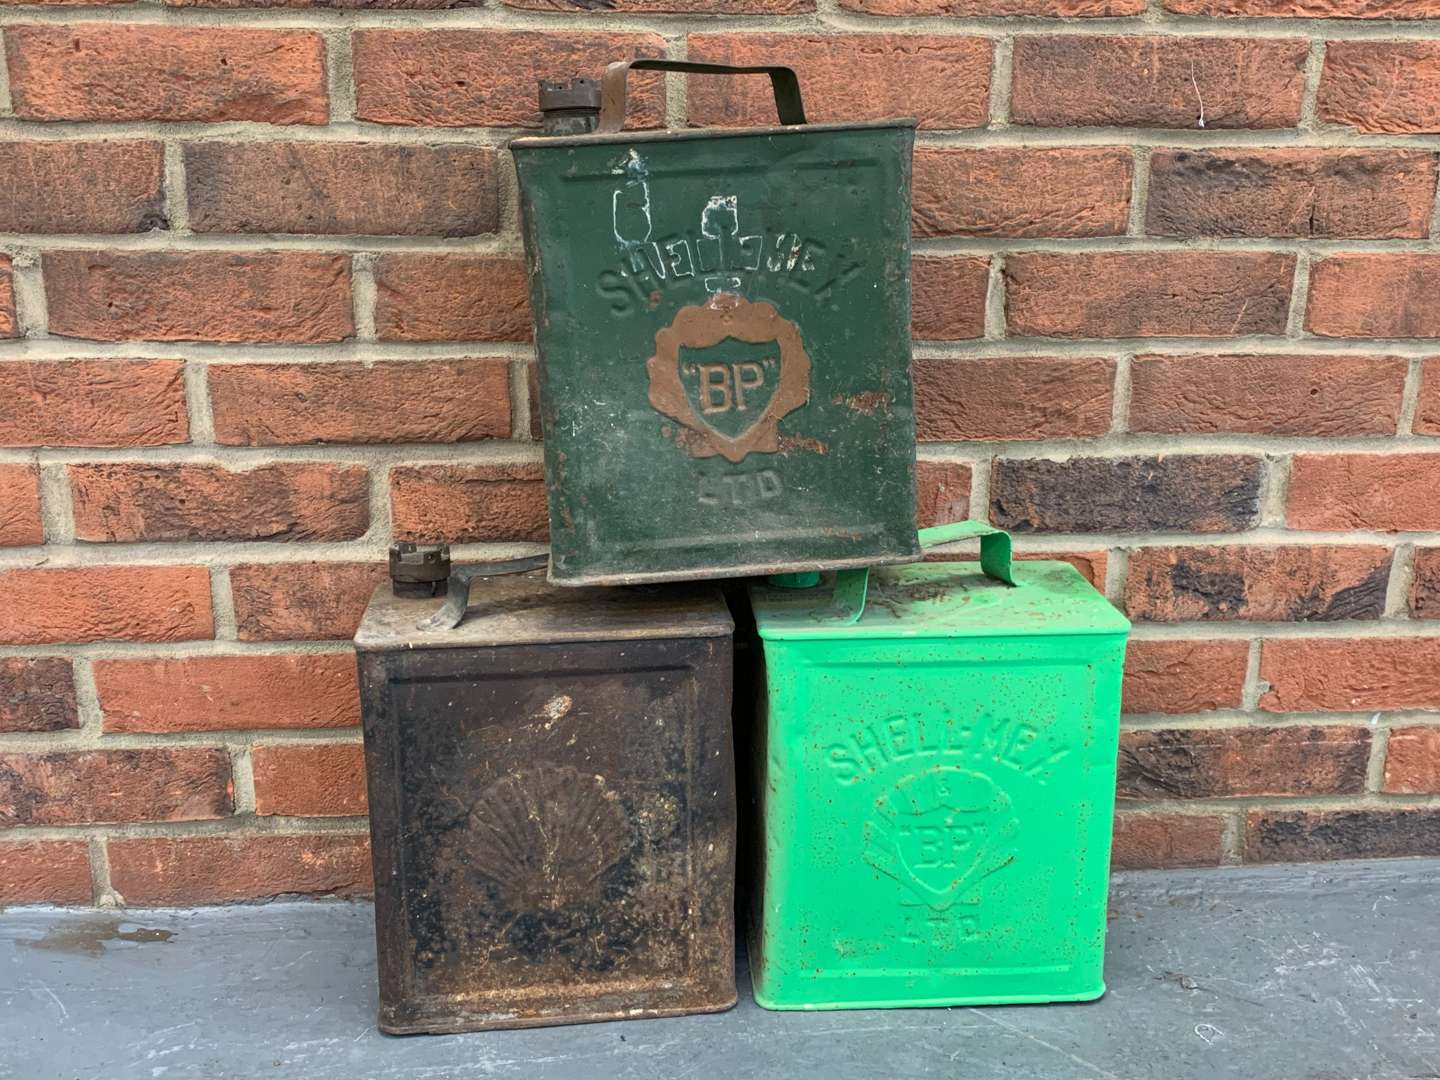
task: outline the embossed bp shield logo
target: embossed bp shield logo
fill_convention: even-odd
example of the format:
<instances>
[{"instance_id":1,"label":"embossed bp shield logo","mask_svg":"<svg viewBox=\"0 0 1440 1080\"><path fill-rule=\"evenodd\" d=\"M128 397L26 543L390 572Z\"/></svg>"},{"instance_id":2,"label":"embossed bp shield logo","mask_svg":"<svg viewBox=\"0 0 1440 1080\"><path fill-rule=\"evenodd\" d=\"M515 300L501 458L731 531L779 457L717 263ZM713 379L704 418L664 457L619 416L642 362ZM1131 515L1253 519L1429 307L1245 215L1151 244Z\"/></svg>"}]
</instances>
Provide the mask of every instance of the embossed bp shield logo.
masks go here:
<instances>
[{"instance_id":1,"label":"embossed bp shield logo","mask_svg":"<svg viewBox=\"0 0 1440 1080\"><path fill-rule=\"evenodd\" d=\"M751 343L728 337L710 348L680 347L679 368L688 404L707 426L722 437L732 440L743 436L764 414L775 394L779 381L781 361L775 342Z\"/></svg>"},{"instance_id":2,"label":"embossed bp shield logo","mask_svg":"<svg viewBox=\"0 0 1440 1080\"><path fill-rule=\"evenodd\" d=\"M774 453L780 449L779 420L808 401L811 363L795 324L781 317L771 303L750 301L732 293L718 293L704 304L683 307L670 325L656 333L656 353L647 362L650 402L655 409L683 426L681 442L693 457L721 456L736 464L750 453Z\"/></svg>"},{"instance_id":3,"label":"embossed bp shield logo","mask_svg":"<svg viewBox=\"0 0 1440 1080\"><path fill-rule=\"evenodd\" d=\"M944 911L958 901L977 902L981 881L1013 861L1018 823L1008 796L987 777L958 766L940 766L904 779L877 802L878 816L865 823L865 860L875 869L897 880L934 911Z\"/></svg>"}]
</instances>

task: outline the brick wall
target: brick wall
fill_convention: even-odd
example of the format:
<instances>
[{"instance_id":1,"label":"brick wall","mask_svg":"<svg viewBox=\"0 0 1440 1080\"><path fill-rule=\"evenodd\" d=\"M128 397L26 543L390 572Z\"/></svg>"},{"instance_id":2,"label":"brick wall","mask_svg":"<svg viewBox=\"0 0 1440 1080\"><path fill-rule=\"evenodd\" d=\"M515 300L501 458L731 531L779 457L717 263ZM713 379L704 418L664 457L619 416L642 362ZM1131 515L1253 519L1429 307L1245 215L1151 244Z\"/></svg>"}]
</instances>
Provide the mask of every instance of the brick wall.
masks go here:
<instances>
[{"instance_id":1,"label":"brick wall","mask_svg":"<svg viewBox=\"0 0 1440 1080\"><path fill-rule=\"evenodd\" d=\"M915 172L916 367L925 515L988 517L1018 532L1025 552L1065 552L1137 620L1127 679L1117 863L1130 866L1440 853L1440 336L1436 150L1440 150L1440 0L488 0L478 7L444 0L183 0L44 4L0 6L0 722L0 900L171 902L368 888L352 632L390 537L446 537L465 555L523 550L545 532L527 367L531 354L508 137L533 125L536 76L587 72L625 54L796 63L815 119L915 114L923 121ZM768 118L760 86L651 76L636 101L639 122L756 123Z\"/></svg>"}]
</instances>

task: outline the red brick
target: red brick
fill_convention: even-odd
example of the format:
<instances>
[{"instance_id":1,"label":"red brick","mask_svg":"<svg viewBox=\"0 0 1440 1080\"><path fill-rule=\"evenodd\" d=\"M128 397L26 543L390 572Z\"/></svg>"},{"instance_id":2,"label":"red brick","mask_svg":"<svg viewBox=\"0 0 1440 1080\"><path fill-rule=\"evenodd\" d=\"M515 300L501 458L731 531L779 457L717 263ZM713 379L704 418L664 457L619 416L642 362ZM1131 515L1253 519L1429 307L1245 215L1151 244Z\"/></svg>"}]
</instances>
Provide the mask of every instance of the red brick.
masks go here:
<instances>
[{"instance_id":1,"label":"red brick","mask_svg":"<svg viewBox=\"0 0 1440 1080\"><path fill-rule=\"evenodd\" d=\"M349 727L359 723L358 683L354 660L349 652L293 655L243 655L95 660L93 669L106 732L162 733L229 730Z\"/></svg>"},{"instance_id":2,"label":"red brick","mask_svg":"<svg viewBox=\"0 0 1440 1080\"><path fill-rule=\"evenodd\" d=\"M1440 811L1424 809L1378 809L1374 810L1299 811L1255 810L1247 814L1245 853L1246 862L1287 862L1434 855L1440 855Z\"/></svg>"},{"instance_id":3,"label":"red brick","mask_svg":"<svg viewBox=\"0 0 1440 1080\"><path fill-rule=\"evenodd\" d=\"M1413 617L1428 619L1440 618L1440 547L1422 547L1415 550L1414 572L1410 596L1410 610Z\"/></svg>"},{"instance_id":4,"label":"red brick","mask_svg":"<svg viewBox=\"0 0 1440 1080\"><path fill-rule=\"evenodd\" d=\"M183 379L184 362L176 360L16 360L0 361L0 445L22 447L132 447L165 445L188 442L189 431Z\"/></svg>"},{"instance_id":5,"label":"red brick","mask_svg":"<svg viewBox=\"0 0 1440 1080\"><path fill-rule=\"evenodd\" d=\"M815 11L815 0L607 0L603 8L578 8L569 0L502 0L508 6L523 9L562 12L570 16L582 15L591 11L646 14L682 14L715 15L753 14L776 15L805 14Z\"/></svg>"},{"instance_id":6,"label":"red brick","mask_svg":"<svg viewBox=\"0 0 1440 1080\"><path fill-rule=\"evenodd\" d=\"M1391 732L1388 741L1382 790L1387 793L1400 794L1440 794L1440 727L1418 727L1398 728Z\"/></svg>"},{"instance_id":7,"label":"red brick","mask_svg":"<svg viewBox=\"0 0 1440 1080\"><path fill-rule=\"evenodd\" d=\"M0 905L33 904L88 904L93 900L87 841L82 840L15 842L0 843Z\"/></svg>"},{"instance_id":8,"label":"red brick","mask_svg":"<svg viewBox=\"0 0 1440 1080\"><path fill-rule=\"evenodd\" d=\"M985 258L916 256L912 262L912 334L916 339L937 341L964 340L982 337L985 329L985 313L990 263Z\"/></svg>"},{"instance_id":9,"label":"red brick","mask_svg":"<svg viewBox=\"0 0 1440 1080\"><path fill-rule=\"evenodd\" d=\"M1115 870L1135 870L1217 865L1220 861L1223 820L1218 816L1136 812L1126 812L1115 815L1111 865Z\"/></svg>"},{"instance_id":10,"label":"red brick","mask_svg":"<svg viewBox=\"0 0 1440 1080\"><path fill-rule=\"evenodd\" d=\"M231 812L233 791L228 753L220 748L157 748L36 753L0 753L0 828L21 825L67 825L120 822L205 820L227 816Z\"/></svg>"},{"instance_id":11,"label":"red brick","mask_svg":"<svg viewBox=\"0 0 1440 1080\"><path fill-rule=\"evenodd\" d=\"M392 526L395 538L431 542L545 542L549 532L542 467L538 464L509 465L441 465L392 468L390 479Z\"/></svg>"},{"instance_id":12,"label":"red brick","mask_svg":"<svg viewBox=\"0 0 1440 1080\"><path fill-rule=\"evenodd\" d=\"M968 518L971 487L971 467L965 463L921 458L916 464L917 494L917 527L925 528L961 520Z\"/></svg>"},{"instance_id":13,"label":"red brick","mask_svg":"<svg viewBox=\"0 0 1440 1080\"><path fill-rule=\"evenodd\" d=\"M1413 429L1417 434L1440 435L1440 357L1431 357L1422 363L1422 381Z\"/></svg>"},{"instance_id":14,"label":"red brick","mask_svg":"<svg viewBox=\"0 0 1440 1080\"><path fill-rule=\"evenodd\" d=\"M167 227L163 187L163 153L161 143L148 141L63 141L0 142L0 189L8 194L0 206L0 233L136 233Z\"/></svg>"},{"instance_id":15,"label":"red brick","mask_svg":"<svg viewBox=\"0 0 1440 1080\"><path fill-rule=\"evenodd\" d=\"M76 538L89 541L173 541L196 540L288 541L346 540L361 537L369 527L369 477L365 467L315 463L280 463L236 471L213 465L117 463L69 466Z\"/></svg>"},{"instance_id":16,"label":"red brick","mask_svg":"<svg viewBox=\"0 0 1440 1080\"><path fill-rule=\"evenodd\" d=\"M1111 458L1025 459L998 459L992 464L990 519L1003 528L1019 532L1145 532L1164 531L1235 532L1254 524L1258 509L1261 473L1260 458L1236 455L1161 455Z\"/></svg>"},{"instance_id":17,"label":"red brick","mask_svg":"<svg viewBox=\"0 0 1440 1080\"><path fill-rule=\"evenodd\" d=\"M1370 41L1354 40L1328 42L1316 110L1322 120L1349 126L1365 132L1411 134L1440 132L1440 41ZM1433 0L1419 0L1428 7L1435 7ZM1414 8L1413 0L1396 0Z\"/></svg>"},{"instance_id":18,"label":"red brick","mask_svg":"<svg viewBox=\"0 0 1440 1080\"><path fill-rule=\"evenodd\" d=\"M317 835L272 834L179 838L111 839L107 842L112 885L128 904L191 904L264 899L291 894L352 896L372 890L371 865L366 835L329 833Z\"/></svg>"},{"instance_id":19,"label":"red brick","mask_svg":"<svg viewBox=\"0 0 1440 1080\"><path fill-rule=\"evenodd\" d=\"M258 8L306 8L335 9L345 11L430 11L473 8L481 5L482 0L162 0L167 7L180 8L208 8L231 9ZM121 2L121 0L107 0L107 2Z\"/></svg>"},{"instance_id":20,"label":"red brick","mask_svg":"<svg viewBox=\"0 0 1440 1080\"><path fill-rule=\"evenodd\" d=\"M8 256L0 255L0 339L18 337L20 332L17 319L13 288L11 260Z\"/></svg>"},{"instance_id":21,"label":"red brick","mask_svg":"<svg viewBox=\"0 0 1440 1080\"><path fill-rule=\"evenodd\" d=\"M340 341L354 334L350 294L350 260L346 256L297 251L262 253L139 251L51 251L42 256L52 334L104 341L124 340L312 343Z\"/></svg>"},{"instance_id":22,"label":"red brick","mask_svg":"<svg viewBox=\"0 0 1440 1080\"><path fill-rule=\"evenodd\" d=\"M93 22L74 26L11 26L6 29L5 39L15 116L28 120L258 122L276 124L326 124L328 117L324 41L320 34L300 31L207 26L139 25Z\"/></svg>"},{"instance_id":23,"label":"red brick","mask_svg":"<svg viewBox=\"0 0 1440 1080\"><path fill-rule=\"evenodd\" d=\"M1225 337L1240 334L1282 334L1288 317L1295 256L1279 253L1181 251L1171 252L1021 253L1006 258L1007 322L1011 335L1077 338L1118 338L1159 336Z\"/></svg>"},{"instance_id":24,"label":"red brick","mask_svg":"<svg viewBox=\"0 0 1440 1080\"><path fill-rule=\"evenodd\" d=\"M245 564L232 567L229 574L237 625L237 637L241 640L347 640L353 637L375 585L388 577L384 563L318 562L268 564Z\"/></svg>"},{"instance_id":25,"label":"red brick","mask_svg":"<svg viewBox=\"0 0 1440 1080\"><path fill-rule=\"evenodd\" d=\"M191 226L196 232L373 235L469 236L495 232L499 223L496 178L496 153L492 148L455 145L427 146L309 141L284 143L203 142L186 145L184 155Z\"/></svg>"},{"instance_id":26,"label":"red brick","mask_svg":"<svg viewBox=\"0 0 1440 1080\"><path fill-rule=\"evenodd\" d=\"M1408 362L1400 357L1336 355L1145 355L1136 357L1131 369L1132 389L1129 422L1132 431L1174 433L1243 433L1308 436L1389 435L1396 432Z\"/></svg>"},{"instance_id":27,"label":"red brick","mask_svg":"<svg viewBox=\"0 0 1440 1080\"><path fill-rule=\"evenodd\" d=\"M44 541L39 488L40 476L37 466L0 464L0 547L38 545Z\"/></svg>"},{"instance_id":28,"label":"red brick","mask_svg":"<svg viewBox=\"0 0 1440 1080\"><path fill-rule=\"evenodd\" d=\"M509 362L504 357L365 364L356 362L211 365L208 374L217 443L225 445L275 445L321 443L451 443L510 437Z\"/></svg>"},{"instance_id":29,"label":"red brick","mask_svg":"<svg viewBox=\"0 0 1440 1080\"><path fill-rule=\"evenodd\" d=\"M1105 550L1077 551L1037 550L1033 551L1015 551L1012 558L1017 561L1040 561L1063 562L1072 566L1091 584L1103 592L1105 586L1108 554ZM958 544L927 552L924 561L933 562L977 561L977 550L974 544ZM948 523L967 517L963 506L958 506L956 510L935 523ZM925 494L922 485L922 500ZM927 524L921 521L922 528Z\"/></svg>"},{"instance_id":30,"label":"red brick","mask_svg":"<svg viewBox=\"0 0 1440 1080\"><path fill-rule=\"evenodd\" d=\"M48 732L79 728L80 724L71 660L61 657L2 657L0 661L0 732Z\"/></svg>"},{"instance_id":31,"label":"red brick","mask_svg":"<svg viewBox=\"0 0 1440 1080\"><path fill-rule=\"evenodd\" d=\"M528 341L532 335L528 281L522 261L513 258L469 255L395 254L380 256L374 269L377 292L375 319L377 335L387 341Z\"/></svg>"},{"instance_id":32,"label":"red brick","mask_svg":"<svg viewBox=\"0 0 1440 1080\"><path fill-rule=\"evenodd\" d=\"M1132 714L1183 714L1241 707L1249 650L1248 642L1237 640L1188 640L1166 641L1139 639L1128 644L1124 682L1124 712Z\"/></svg>"},{"instance_id":33,"label":"red brick","mask_svg":"<svg viewBox=\"0 0 1440 1080\"><path fill-rule=\"evenodd\" d=\"M1364 790L1370 749L1370 733L1365 727L1297 727L1146 730L1122 732L1117 789L1121 799L1223 798L1274 795L1325 795L1358 794Z\"/></svg>"},{"instance_id":34,"label":"red brick","mask_svg":"<svg viewBox=\"0 0 1440 1080\"><path fill-rule=\"evenodd\" d=\"M1178 14L1209 16L1383 19L1416 19L1440 17L1440 0L1165 0L1164 10Z\"/></svg>"},{"instance_id":35,"label":"red brick","mask_svg":"<svg viewBox=\"0 0 1440 1080\"><path fill-rule=\"evenodd\" d=\"M1388 531L1428 531L1440 528L1440 454L1296 454L1292 460L1286 523L1292 528L1320 530L1357 529Z\"/></svg>"},{"instance_id":36,"label":"red brick","mask_svg":"<svg viewBox=\"0 0 1440 1080\"><path fill-rule=\"evenodd\" d=\"M921 359L914 361L917 438L921 441L1012 440L1097 436L1110 430L1114 361L1102 358L1007 357L964 359Z\"/></svg>"},{"instance_id":37,"label":"red brick","mask_svg":"<svg viewBox=\"0 0 1440 1080\"><path fill-rule=\"evenodd\" d=\"M257 815L266 816L348 816L365 815L367 807L364 749L360 743L256 746L252 751Z\"/></svg>"},{"instance_id":38,"label":"red brick","mask_svg":"<svg viewBox=\"0 0 1440 1080\"><path fill-rule=\"evenodd\" d=\"M208 571L202 566L105 566L0 570L0 644L33 644L111 640L176 641L212 638L214 632Z\"/></svg>"},{"instance_id":39,"label":"red brick","mask_svg":"<svg viewBox=\"0 0 1440 1080\"><path fill-rule=\"evenodd\" d=\"M1008 17L1014 16L1100 17L1136 15L1145 11L1148 0L840 0L840 7L873 15L904 16Z\"/></svg>"},{"instance_id":40,"label":"red brick","mask_svg":"<svg viewBox=\"0 0 1440 1080\"><path fill-rule=\"evenodd\" d=\"M1378 618L1383 614L1392 554L1385 546L1297 546L1153 547L1134 549L1130 559L1125 605L1132 620L1173 621L1245 619L1265 621L1323 621Z\"/></svg>"},{"instance_id":41,"label":"red brick","mask_svg":"<svg viewBox=\"0 0 1440 1080\"><path fill-rule=\"evenodd\" d=\"M540 126L536 83L540 78L599 77L608 62L640 56L659 57L665 51L662 37L650 33L548 32L488 29L411 31L366 28L353 33L353 66L356 90L356 117L376 123L440 127L475 126ZM663 122L664 108L660 75L639 72L631 79L628 127L657 127Z\"/></svg>"},{"instance_id":42,"label":"red brick","mask_svg":"<svg viewBox=\"0 0 1440 1080\"><path fill-rule=\"evenodd\" d=\"M1440 290L1440 255L1391 253L1343 254L1321 260L1312 266L1306 326L1313 334L1330 337L1440 337L1440 306L1433 301Z\"/></svg>"},{"instance_id":43,"label":"red brick","mask_svg":"<svg viewBox=\"0 0 1440 1080\"><path fill-rule=\"evenodd\" d=\"M1266 641L1262 647L1260 676L1271 685L1260 701L1260 707L1268 712L1361 711L1440 708L1440 638L1366 638L1362 639L1276 639Z\"/></svg>"},{"instance_id":44,"label":"red brick","mask_svg":"<svg viewBox=\"0 0 1440 1080\"><path fill-rule=\"evenodd\" d=\"M1215 129L1294 127L1299 121L1308 43L1303 39L1228 38L1173 36L1023 35L1014 40L1011 116L1016 124L1047 126L1128 126Z\"/></svg>"},{"instance_id":45,"label":"red brick","mask_svg":"<svg viewBox=\"0 0 1440 1080\"><path fill-rule=\"evenodd\" d=\"M987 121L992 45L987 39L944 35L867 33L747 33L739 34L691 34L687 42L690 60L747 66L780 63L795 68L801 84L808 119L815 123L915 116L924 128L949 129L982 127ZM768 80L763 76L692 75L688 77L687 119L691 125L734 127L778 123Z\"/></svg>"},{"instance_id":46,"label":"red brick","mask_svg":"<svg viewBox=\"0 0 1440 1080\"><path fill-rule=\"evenodd\" d=\"M1297 148L1209 151L1158 151L1152 156L1146 231L1152 235L1187 237L1203 236L1333 238L1422 238L1427 236L1435 198L1436 176L1435 155L1430 151L1298 149Z\"/></svg>"},{"instance_id":47,"label":"red brick","mask_svg":"<svg viewBox=\"0 0 1440 1080\"><path fill-rule=\"evenodd\" d=\"M1105 549L1079 552L1055 551L1023 551L1014 553L1014 558L1019 561L1036 560L1067 562L1083 575L1089 583L1103 592L1105 588L1108 562L1108 553Z\"/></svg>"},{"instance_id":48,"label":"red brick","mask_svg":"<svg viewBox=\"0 0 1440 1080\"><path fill-rule=\"evenodd\" d=\"M1124 235L1129 220L1133 157L1126 148L1076 148L1044 149L1022 148L942 149L921 148L915 155L912 218L915 235L922 237L959 236L1006 237L1087 237Z\"/></svg>"}]
</instances>

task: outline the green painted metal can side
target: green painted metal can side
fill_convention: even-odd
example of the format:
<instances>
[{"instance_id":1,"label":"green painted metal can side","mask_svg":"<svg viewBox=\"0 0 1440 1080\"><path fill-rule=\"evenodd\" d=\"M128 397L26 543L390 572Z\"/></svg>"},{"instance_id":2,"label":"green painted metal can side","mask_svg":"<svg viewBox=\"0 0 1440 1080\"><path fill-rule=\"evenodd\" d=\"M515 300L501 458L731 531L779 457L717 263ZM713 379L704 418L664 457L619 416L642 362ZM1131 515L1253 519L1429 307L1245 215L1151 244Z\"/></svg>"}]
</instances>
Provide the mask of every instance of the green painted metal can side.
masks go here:
<instances>
[{"instance_id":1,"label":"green painted metal can side","mask_svg":"<svg viewBox=\"0 0 1440 1080\"><path fill-rule=\"evenodd\" d=\"M916 558L914 424L910 364L910 182L914 124L909 122L520 139L513 142L536 334L551 543L551 580L558 584L618 584L686 578L741 576L910 561Z\"/></svg>"},{"instance_id":2,"label":"green painted metal can side","mask_svg":"<svg viewBox=\"0 0 1440 1080\"><path fill-rule=\"evenodd\" d=\"M978 564L926 564L878 574L860 628L871 616L914 624L915 634L791 634L775 611L792 600L762 585L750 592L763 651L766 690L753 766L762 804L758 899L750 914L751 969L756 1001L771 1009L823 1009L960 1005L1089 1000L1104 994L1103 957L1123 659L1128 623L1065 563L1017 563L1015 589L980 577ZM981 612L998 627L990 636L953 631L957 615L944 609L945 595L993 592L1000 598ZM1027 633L1024 628L1051 589L1067 613L1072 633ZM1090 621L1075 607L1080 583L1089 591ZM905 605L907 596L934 616L930 626ZM1011 625L1003 609L1014 606L1020 625Z\"/></svg>"}]
</instances>

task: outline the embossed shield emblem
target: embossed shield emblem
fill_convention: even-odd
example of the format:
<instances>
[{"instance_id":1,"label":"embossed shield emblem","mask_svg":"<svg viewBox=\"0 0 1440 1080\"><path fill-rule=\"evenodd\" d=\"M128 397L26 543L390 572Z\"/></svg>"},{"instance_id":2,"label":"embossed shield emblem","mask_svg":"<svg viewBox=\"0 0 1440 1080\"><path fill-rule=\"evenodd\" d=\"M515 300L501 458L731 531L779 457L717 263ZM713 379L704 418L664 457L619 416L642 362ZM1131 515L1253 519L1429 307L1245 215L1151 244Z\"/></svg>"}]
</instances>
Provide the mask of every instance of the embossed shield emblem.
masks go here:
<instances>
[{"instance_id":1,"label":"embossed shield emblem","mask_svg":"<svg viewBox=\"0 0 1440 1080\"><path fill-rule=\"evenodd\" d=\"M1008 796L987 777L958 766L941 766L905 779L877 802L878 815L865 824L865 859L872 867L904 884L920 901L937 911L944 911L961 899L976 903L981 882L1013 861L1018 824Z\"/></svg>"},{"instance_id":2,"label":"embossed shield emblem","mask_svg":"<svg viewBox=\"0 0 1440 1080\"><path fill-rule=\"evenodd\" d=\"M779 315L772 303L752 302L732 293L718 293L704 304L682 307L671 324L656 333L656 353L647 362L651 406L682 425L679 441L696 459L719 455L736 464L750 453L774 453L780 449L779 421L808 402L811 364L797 326Z\"/></svg>"},{"instance_id":3,"label":"embossed shield emblem","mask_svg":"<svg viewBox=\"0 0 1440 1080\"><path fill-rule=\"evenodd\" d=\"M761 420L774 396L779 383L781 362L776 342L751 343L728 337L715 346L704 348L680 347L679 370L690 408L713 432L726 439L734 440L742 437Z\"/></svg>"}]
</instances>

